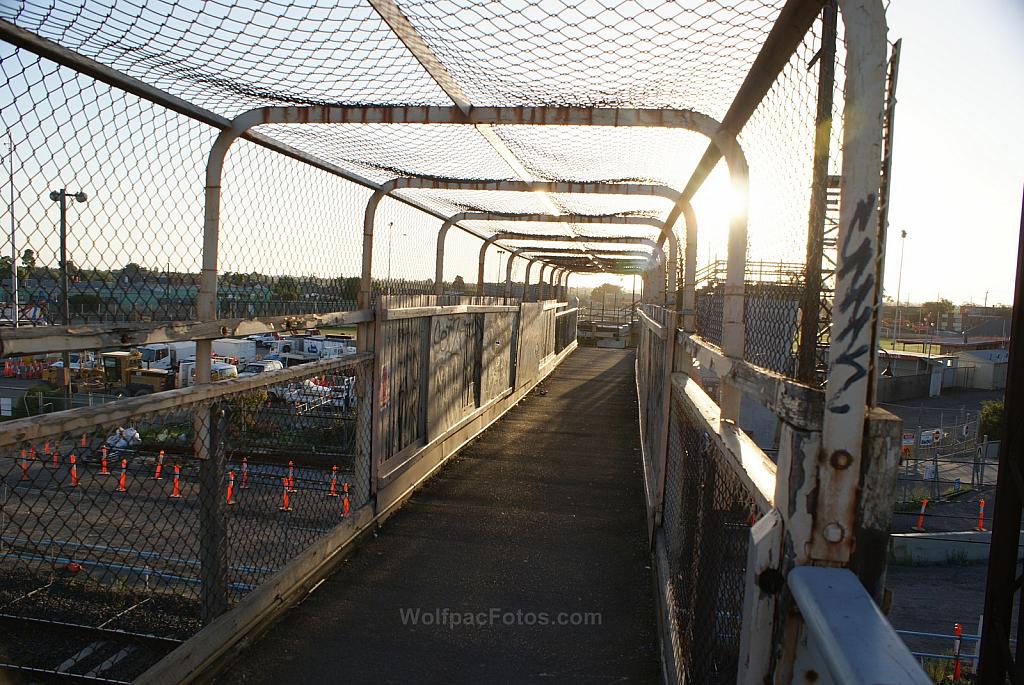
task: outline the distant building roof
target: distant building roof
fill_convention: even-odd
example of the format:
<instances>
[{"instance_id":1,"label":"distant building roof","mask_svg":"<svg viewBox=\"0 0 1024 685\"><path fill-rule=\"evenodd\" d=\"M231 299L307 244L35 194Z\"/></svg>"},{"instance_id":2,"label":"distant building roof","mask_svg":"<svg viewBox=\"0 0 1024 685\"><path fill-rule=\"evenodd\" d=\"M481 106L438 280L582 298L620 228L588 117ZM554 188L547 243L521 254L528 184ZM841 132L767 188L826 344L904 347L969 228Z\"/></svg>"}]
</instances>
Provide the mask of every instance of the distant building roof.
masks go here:
<instances>
[{"instance_id":1,"label":"distant building roof","mask_svg":"<svg viewBox=\"0 0 1024 685\"><path fill-rule=\"evenodd\" d=\"M1005 338L1011 329L1011 320L1007 317L997 317L982 322L966 330L968 337L986 337Z\"/></svg>"}]
</instances>

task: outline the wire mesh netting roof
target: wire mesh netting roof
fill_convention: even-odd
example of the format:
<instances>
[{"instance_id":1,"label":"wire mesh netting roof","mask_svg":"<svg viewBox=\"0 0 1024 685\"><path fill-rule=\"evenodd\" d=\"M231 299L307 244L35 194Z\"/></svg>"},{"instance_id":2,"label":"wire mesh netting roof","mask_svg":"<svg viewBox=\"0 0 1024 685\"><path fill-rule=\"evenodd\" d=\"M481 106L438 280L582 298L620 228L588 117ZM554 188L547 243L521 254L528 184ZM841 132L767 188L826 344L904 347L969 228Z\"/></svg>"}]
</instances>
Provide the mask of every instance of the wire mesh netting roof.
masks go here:
<instances>
[{"instance_id":1,"label":"wire mesh netting roof","mask_svg":"<svg viewBox=\"0 0 1024 685\"><path fill-rule=\"evenodd\" d=\"M690 108L721 118L776 18L782 3L777 0L732 0L696 1L634 0L607 5L593 0L534 3L512 0L486 2L400 0L398 7L473 104ZM171 2L160 0L117 0L77 2L27 1L4 4L3 16L19 26L148 83L227 116L264 104L387 103L449 104L449 98L424 71L370 4L362 0L327 0Z\"/></svg>"},{"instance_id":2,"label":"wire mesh netting roof","mask_svg":"<svg viewBox=\"0 0 1024 685\"><path fill-rule=\"evenodd\" d=\"M53 206L40 189L83 184L98 201L75 207L74 255L88 268L77 286L84 291L157 291L146 303L119 304L110 316L189 317L202 248L203 170L216 128L208 124L263 106L377 106L637 108L687 110L721 120L785 4L784 0L473 1L381 0L29 0L0 3L0 20L180 100L199 114L176 113L109 84L77 60L42 54L19 40L0 46L0 65L8 79L0 98L18 178L22 246L31 247L50 279L26 295L36 301L54 296ZM296 295L278 279L293 275L329 309L348 307L352 296L344 279L359 274L361 213L372 186L400 178L481 181L555 181L649 185L651 190L627 193L512 192L507 190L399 189L378 210L377 225L388 238L373 243L373 278L427 283L435 274L431 245L443 218L462 212L610 215L665 219L708 146L705 135L680 128L458 123L260 125L253 131L322 164L313 168L244 141L236 143L226 159L219 264L222 274L275 300ZM805 38L739 138L751 164L749 258L798 260L804 246L817 71L810 68L821 39L820 20ZM654 254L649 244L606 242L617 237L657 240L658 225L512 221L460 223L472 232L450 231L444 277L475 273L480 240L498 231L538 235L538 241L501 241L506 247L584 249L587 254L535 252L547 261L582 259L589 268L632 261L635 255L601 255L601 249ZM723 254L730 195L714 190L723 164L693 199L700 227L698 264ZM347 181L321 169L338 168ZM172 298L181 309L167 315Z\"/></svg>"},{"instance_id":3,"label":"wire mesh netting roof","mask_svg":"<svg viewBox=\"0 0 1024 685\"><path fill-rule=\"evenodd\" d=\"M778 14L782 0L644 1L613 3L556 1L540 3L400 0L327 0L172 2L152 1L57 2L30 0L3 4L0 17L57 44L221 116L230 117L257 106L332 104L361 105L449 105L460 97L477 106L569 106L691 109L718 118L724 114ZM630 181L682 187L707 145L705 137L688 131L650 128L615 129L574 126L494 126L492 136L468 125L350 124L260 127L261 133L376 183L407 175L463 179ZM661 198L565 196L542 198L516 194L497 202L464 192L419 191L417 201L443 215L465 210L579 213L648 212L665 216L671 204ZM441 87L410 46L416 42L452 81ZM403 40L382 16L397 11L412 26L414 41Z\"/></svg>"}]
</instances>

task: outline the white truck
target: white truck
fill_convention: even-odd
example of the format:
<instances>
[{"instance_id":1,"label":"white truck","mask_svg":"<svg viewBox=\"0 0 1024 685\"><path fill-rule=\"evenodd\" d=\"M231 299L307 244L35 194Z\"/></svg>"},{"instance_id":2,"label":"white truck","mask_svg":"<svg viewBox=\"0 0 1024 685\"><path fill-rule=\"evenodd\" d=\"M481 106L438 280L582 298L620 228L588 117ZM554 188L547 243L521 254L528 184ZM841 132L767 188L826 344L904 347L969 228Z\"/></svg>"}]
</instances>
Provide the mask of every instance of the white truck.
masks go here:
<instances>
[{"instance_id":1,"label":"white truck","mask_svg":"<svg viewBox=\"0 0 1024 685\"><path fill-rule=\"evenodd\" d=\"M257 359L256 342L252 340L225 338L212 340L212 350L214 355L235 359L240 365Z\"/></svg>"},{"instance_id":2,"label":"white truck","mask_svg":"<svg viewBox=\"0 0 1024 685\"><path fill-rule=\"evenodd\" d=\"M138 349L140 353L143 368L152 369L163 369L170 370L176 368L180 362L195 355L196 345L195 341L183 341L185 342L156 343L140 346Z\"/></svg>"},{"instance_id":3,"label":"white truck","mask_svg":"<svg viewBox=\"0 0 1024 685\"><path fill-rule=\"evenodd\" d=\"M239 372L238 376L241 378L254 376L266 372L279 370L284 368L282 362L275 360L266 359L247 363Z\"/></svg>"}]
</instances>

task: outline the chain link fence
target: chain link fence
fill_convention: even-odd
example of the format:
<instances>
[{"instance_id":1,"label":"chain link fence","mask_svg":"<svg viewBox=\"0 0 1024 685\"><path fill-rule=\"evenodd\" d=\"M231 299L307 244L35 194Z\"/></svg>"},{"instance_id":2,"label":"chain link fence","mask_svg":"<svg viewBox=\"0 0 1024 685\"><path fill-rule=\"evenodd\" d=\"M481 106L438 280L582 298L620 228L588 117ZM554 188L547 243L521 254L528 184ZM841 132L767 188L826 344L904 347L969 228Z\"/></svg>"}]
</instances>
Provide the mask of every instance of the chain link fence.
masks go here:
<instances>
[{"instance_id":1,"label":"chain link fence","mask_svg":"<svg viewBox=\"0 0 1024 685\"><path fill-rule=\"evenodd\" d=\"M729 457L718 449L698 418L691 415L687 404L673 392L670 418L663 521L672 590L675 599L674 618L680 632L680 653L675 660L683 672L677 674L679 682L724 683L736 682L747 563L747 550L750 527L759 514L754 500L726 461Z\"/></svg>"},{"instance_id":2,"label":"chain link fence","mask_svg":"<svg viewBox=\"0 0 1024 685\"><path fill-rule=\"evenodd\" d=\"M159 401L160 409L146 410L146 400L131 400L139 410L111 406L88 409L89 416L52 416L23 441L9 438L0 458L3 493L0 546L4 580L0 584L0 614L11 620L30 619L43 628L72 623L81 631L98 628L96 647L87 653L75 652L61 629L45 640L46 649L17 641L9 646L4 659L14 670L40 669L129 681L179 642L241 599L368 501L370 477L367 418L359 407L366 402L371 361L363 357L321 363L271 382L236 381L238 392L228 386L196 386Z\"/></svg>"},{"instance_id":3,"label":"chain link fence","mask_svg":"<svg viewBox=\"0 0 1024 685\"><path fill-rule=\"evenodd\" d=\"M904 422L902 453L897 490L897 508L914 508L924 498L932 502L959 498L973 491L984 490L996 484L999 442L990 440L984 435L979 435L978 413L971 411L956 411L950 412L922 410L920 418L935 420L933 424Z\"/></svg>"}]
</instances>

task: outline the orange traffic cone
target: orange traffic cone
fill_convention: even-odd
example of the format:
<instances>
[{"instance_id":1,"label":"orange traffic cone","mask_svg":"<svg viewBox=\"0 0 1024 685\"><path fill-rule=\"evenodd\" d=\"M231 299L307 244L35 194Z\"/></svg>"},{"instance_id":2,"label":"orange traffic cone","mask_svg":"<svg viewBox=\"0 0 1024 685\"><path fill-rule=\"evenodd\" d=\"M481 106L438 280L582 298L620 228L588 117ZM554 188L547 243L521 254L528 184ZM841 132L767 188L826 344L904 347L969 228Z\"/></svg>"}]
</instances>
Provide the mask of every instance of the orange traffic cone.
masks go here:
<instances>
[{"instance_id":1,"label":"orange traffic cone","mask_svg":"<svg viewBox=\"0 0 1024 685\"><path fill-rule=\"evenodd\" d=\"M924 525L924 517L926 508L928 503L928 499L923 499L922 504L919 515L917 520L917 524L912 528L913 531L918 532L925 532Z\"/></svg>"},{"instance_id":2,"label":"orange traffic cone","mask_svg":"<svg viewBox=\"0 0 1024 685\"><path fill-rule=\"evenodd\" d=\"M169 496L172 498L180 498L179 486L180 466L176 464L174 467L173 484L172 494Z\"/></svg>"},{"instance_id":3,"label":"orange traffic cone","mask_svg":"<svg viewBox=\"0 0 1024 685\"><path fill-rule=\"evenodd\" d=\"M30 449L30 457L29 455L30 460L35 460L36 458L36 450L34 446L33 445Z\"/></svg>"},{"instance_id":4,"label":"orange traffic cone","mask_svg":"<svg viewBox=\"0 0 1024 685\"><path fill-rule=\"evenodd\" d=\"M70 469L71 487L78 487L78 477L76 461L76 457L73 453L69 457L70 465Z\"/></svg>"},{"instance_id":5,"label":"orange traffic cone","mask_svg":"<svg viewBox=\"0 0 1024 685\"><path fill-rule=\"evenodd\" d=\"M344 518L349 516L350 503L349 505L349 485L347 482L343 484L343 491L344 495L342 505L342 514Z\"/></svg>"},{"instance_id":6,"label":"orange traffic cone","mask_svg":"<svg viewBox=\"0 0 1024 685\"><path fill-rule=\"evenodd\" d=\"M80 443L81 447L85 447L87 446L87 442L86 435L84 432L81 437L81 441Z\"/></svg>"},{"instance_id":7,"label":"orange traffic cone","mask_svg":"<svg viewBox=\"0 0 1024 685\"><path fill-rule=\"evenodd\" d=\"M289 459L288 466L288 475L287 479L288 483L287 487L289 492L294 493L295 491L294 485L293 470L293 462Z\"/></svg>"},{"instance_id":8,"label":"orange traffic cone","mask_svg":"<svg viewBox=\"0 0 1024 685\"><path fill-rule=\"evenodd\" d=\"M164 461L164 451L160 449L157 459L155 467L154 480L162 480L161 474L163 461Z\"/></svg>"},{"instance_id":9,"label":"orange traffic cone","mask_svg":"<svg viewBox=\"0 0 1024 685\"><path fill-rule=\"evenodd\" d=\"M241 482L240 489L248 489L248 468L247 457L243 457L241 465Z\"/></svg>"},{"instance_id":10,"label":"orange traffic cone","mask_svg":"<svg viewBox=\"0 0 1024 685\"><path fill-rule=\"evenodd\" d=\"M337 497L339 496L336 490L336 479L337 465L332 466L332 474L331 474L329 491L326 496L333 497Z\"/></svg>"},{"instance_id":11,"label":"orange traffic cone","mask_svg":"<svg viewBox=\"0 0 1024 685\"><path fill-rule=\"evenodd\" d=\"M117 490L119 492L126 492L126 470L127 462L126 458L122 458L121 463L121 472L119 478Z\"/></svg>"},{"instance_id":12,"label":"orange traffic cone","mask_svg":"<svg viewBox=\"0 0 1024 685\"><path fill-rule=\"evenodd\" d=\"M984 518L985 500L980 498L979 503L979 511L977 525L975 530L979 532L985 532L984 523Z\"/></svg>"},{"instance_id":13,"label":"orange traffic cone","mask_svg":"<svg viewBox=\"0 0 1024 685\"><path fill-rule=\"evenodd\" d=\"M107 449L105 445L101 449L101 468L98 475L102 475L106 476L111 474L108 469L107 454Z\"/></svg>"},{"instance_id":14,"label":"orange traffic cone","mask_svg":"<svg viewBox=\"0 0 1024 685\"><path fill-rule=\"evenodd\" d=\"M226 493L226 505L234 505L235 503L233 497L234 483L235 475L233 470L228 472L228 481Z\"/></svg>"},{"instance_id":15,"label":"orange traffic cone","mask_svg":"<svg viewBox=\"0 0 1024 685\"><path fill-rule=\"evenodd\" d=\"M282 504L280 508L279 506L279 511L285 512L289 512L292 510L289 503L289 499L288 495L289 491L288 486L288 478L282 478L283 493Z\"/></svg>"},{"instance_id":16,"label":"orange traffic cone","mask_svg":"<svg viewBox=\"0 0 1024 685\"><path fill-rule=\"evenodd\" d=\"M22 457L21 462L21 476L20 481L27 481L28 479L27 473L28 465L26 458Z\"/></svg>"},{"instance_id":17,"label":"orange traffic cone","mask_svg":"<svg viewBox=\"0 0 1024 685\"><path fill-rule=\"evenodd\" d=\"M50 445L49 441L45 441L44 444L44 455L49 455L51 452Z\"/></svg>"}]
</instances>

